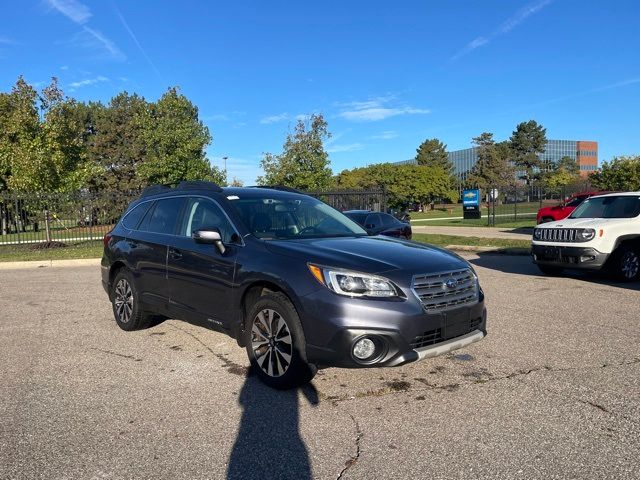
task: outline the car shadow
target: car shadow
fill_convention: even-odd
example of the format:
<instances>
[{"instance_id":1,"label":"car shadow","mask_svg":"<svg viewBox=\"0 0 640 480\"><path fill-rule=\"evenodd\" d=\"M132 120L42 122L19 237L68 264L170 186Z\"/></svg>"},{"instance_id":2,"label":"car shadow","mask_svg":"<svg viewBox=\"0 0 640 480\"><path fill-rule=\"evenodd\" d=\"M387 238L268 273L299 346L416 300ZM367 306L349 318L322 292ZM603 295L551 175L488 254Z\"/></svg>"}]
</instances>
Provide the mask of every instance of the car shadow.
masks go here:
<instances>
[{"instance_id":1,"label":"car shadow","mask_svg":"<svg viewBox=\"0 0 640 480\"><path fill-rule=\"evenodd\" d=\"M299 396L306 399L313 407L319 403L317 389L310 383L301 388L283 391L272 389L261 382L256 375L249 372L239 396L239 402L243 409L239 430L230 456L226 479L242 479L246 480L271 478L304 480L313 478L308 451L300 435L299 428Z\"/></svg>"},{"instance_id":2,"label":"car shadow","mask_svg":"<svg viewBox=\"0 0 640 480\"><path fill-rule=\"evenodd\" d=\"M478 253L476 258L472 258L468 260L473 265L506 273L543 277L549 277L549 275L543 274L532 261L530 256L518 256L497 254L488 252L486 253ZM604 273L596 271L597 272L574 270L564 270L560 276L571 278L581 281L611 286L634 291L640 291L640 281L626 283L613 280Z\"/></svg>"}]
</instances>

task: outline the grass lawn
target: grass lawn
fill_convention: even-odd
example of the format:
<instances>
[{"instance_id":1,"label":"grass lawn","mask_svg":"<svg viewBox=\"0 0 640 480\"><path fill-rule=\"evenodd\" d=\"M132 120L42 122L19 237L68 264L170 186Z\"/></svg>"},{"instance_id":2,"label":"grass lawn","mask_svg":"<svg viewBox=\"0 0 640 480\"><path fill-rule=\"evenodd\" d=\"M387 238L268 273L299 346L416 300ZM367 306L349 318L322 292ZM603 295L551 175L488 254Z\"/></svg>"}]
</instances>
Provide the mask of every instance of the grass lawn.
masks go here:
<instances>
[{"instance_id":1,"label":"grass lawn","mask_svg":"<svg viewBox=\"0 0 640 480\"><path fill-rule=\"evenodd\" d=\"M432 244L440 246L456 245L473 246L498 247L505 248L524 248L529 249L531 245L531 241L525 240L501 239L474 237L467 237L451 235L427 234L414 233L412 239L419 242Z\"/></svg>"},{"instance_id":2,"label":"grass lawn","mask_svg":"<svg viewBox=\"0 0 640 480\"><path fill-rule=\"evenodd\" d=\"M421 222L412 222L413 227L443 226L462 227L488 227L486 215L484 218L478 219L468 219L466 220L462 219L436 220ZM536 223L535 221L535 217L525 217L525 219L516 221L506 221L503 223L498 223L500 219L496 217L496 228L513 228L534 227Z\"/></svg>"},{"instance_id":3,"label":"grass lawn","mask_svg":"<svg viewBox=\"0 0 640 480\"><path fill-rule=\"evenodd\" d=\"M0 262L15 261L26 261L67 259L101 258L103 251L103 244L101 240L99 241L93 241L77 242L71 243L64 247L43 249L36 249L36 245L20 245L0 246Z\"/></svg>"}]
</instances>

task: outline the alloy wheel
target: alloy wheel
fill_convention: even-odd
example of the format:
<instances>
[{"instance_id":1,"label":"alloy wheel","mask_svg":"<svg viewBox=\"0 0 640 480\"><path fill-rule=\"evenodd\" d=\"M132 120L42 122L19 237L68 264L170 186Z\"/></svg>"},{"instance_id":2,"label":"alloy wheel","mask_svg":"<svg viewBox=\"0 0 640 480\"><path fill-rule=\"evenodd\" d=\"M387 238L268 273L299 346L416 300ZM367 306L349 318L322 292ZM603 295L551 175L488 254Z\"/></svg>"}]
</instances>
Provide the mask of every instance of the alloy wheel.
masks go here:
<instances>
[{"instance_id":1,"label":"alloy wheel","mask_svg":"<svg viewBox=\"0 0 640 480\"><path fill-rule=\"evenodd\" d=\"M252 348L254 357L258 365L262 371L271 377L280 377L287 371L291 363L293 351L293 343L291 334L288 326L282 316L274 310L270 309L266 309L259 312L254 318L251 331L252 337Z\"/></svg>"},{"instance_id":2,"label":"alloy wheel","mask_svg":"<svg viewBox=\"0 0 640 480\"><path fill-rule=\"evenodd\" d=\"M633 251L626 251L621 260L621 270L624 277L628 279L631 279L636 277L640 268L640 259L637 254Z\"/></svg>"},{"instance_id":3,"label":"alloy wheel","mask_svg":"<svg viewBox=\"0 0 640 480\"><path fill-rule=\"evenodd\" d=\"M116 284L114 302L116 313L120 322L127 323L130 321L133 310L133 294L132 289L128 281L124 277Z\"/></svg>"}]
</instances>

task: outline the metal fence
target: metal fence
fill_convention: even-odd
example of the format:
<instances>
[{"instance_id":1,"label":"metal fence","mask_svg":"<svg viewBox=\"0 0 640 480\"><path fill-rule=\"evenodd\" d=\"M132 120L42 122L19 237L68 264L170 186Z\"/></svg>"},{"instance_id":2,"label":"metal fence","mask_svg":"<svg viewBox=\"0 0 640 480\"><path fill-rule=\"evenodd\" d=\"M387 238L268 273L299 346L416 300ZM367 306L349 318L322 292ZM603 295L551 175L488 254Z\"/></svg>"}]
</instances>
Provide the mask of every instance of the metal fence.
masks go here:
<instances>
[{"instance_id":1,"label":"metal fence","mask_svg":"<svg viewBox=\"0 0 640 480\"><path fill-rule=\"evenodd\" d=\"M582 182L565 187L555 188L533 185L505 185L492 187L481 193L483 197L482 217L486 216L487 226L493 226L506 223L521 222L535 224L538 210L543 207L559 205L575 193L590 191L591 187L588 182Z\"/></svg>"},{"instance_id":2,"label":"metal fence","mask_svg":"<svg viewBox=\"0 0 640 480\"><path fill-rule=\"evenodd\" d=\"M327 204L340 211L351 210L362 210L383 211L387 211L387 196L384 190L335 190L333 191L321 191L307 192L308 195L315 197Z\"/></svg>"},{"instance_id":3,"label":"metal fence","mask_svg":"<svg viewBox=\"0 0 640 480\"><path fill-rule=\"evenodd\" d=\"M112 227L136 193L110 192L98 194L90 194L84 191L71 194L52 193L48 194L0 194L0 246L23 244L62 243L75 243L83 241L100 240Z\"/></svg>"},{"instance_id":4,"label":"metal fence","mask_svg":"<svg viewBox=\"0 0 640 480\"><path fill-rule=\"evenodd\" d=\"M32 244L35 249L49 244L75 244L81 242L101 240L117 221L131 201L139 196L139 192L105 192L97 194L86 192L78 192L71 194L54 193L46 194L15 194L0 193L0 247L25 244ZM339 210L362 209L385 211L387 205L385 192L381 190L368 191L351 190L347 191L325 191L308 193Z\"/></svg>"}]
</instances>

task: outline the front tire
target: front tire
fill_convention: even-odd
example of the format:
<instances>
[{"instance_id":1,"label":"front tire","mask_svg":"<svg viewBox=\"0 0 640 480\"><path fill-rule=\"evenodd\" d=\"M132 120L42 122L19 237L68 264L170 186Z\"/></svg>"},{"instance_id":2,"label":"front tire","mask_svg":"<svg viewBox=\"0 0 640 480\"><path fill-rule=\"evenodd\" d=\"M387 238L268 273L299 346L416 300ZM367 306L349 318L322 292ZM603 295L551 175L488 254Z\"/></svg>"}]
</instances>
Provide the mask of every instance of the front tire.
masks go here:
<instances>
[{"instance_id":1,"label":"front tire","mask_svg":"<svg viewBox=\"0 0 640 480\"><path fill-rule=\"evenodd\" d=\"M614 253L610 267L611 270L616 279L625 282L630 282L638 279L640 272L640 253L636 249L623 245L618 247Z\"/></svg>"},{"instance_id":2,"label":"front tire","mask_svg":"<svg viewBox=\"0 0 640 480\"><path fill-rule=\"evenodd\" d=\"M112 285L112 303L113 311L116 322L121 329L127 331L132 331L147 328L153 319L153 317L141 309L138 291L136 288L133 276L129 270L123 268L117 272Z\"/></svg>"},{"instance_id":3,"label":"front tire","mask_svg":"<svg viewBox=\"0 0 640 480\"><path fill-rule=\"evenodd\" d=\"M294 306L283 293L273 292L260 297L250 309L246 321L246 330L248 337L246 349L253 370L264 383L276 389L287 389L301 386L312 380L317 369L306 361L306 341L300 320Z\"/></svg>"},{"instance_id":4,"label":"front tire","mask_svg":"<svg viewBox=\"0 0 640 480\"><path fill-rule=\"evenodd\" d=\"M562 273L564 269L563 267L552 266L552 265L537 264L538 267L541 272L547 275L558 275Z\"/></svg>"}]
</instances>

